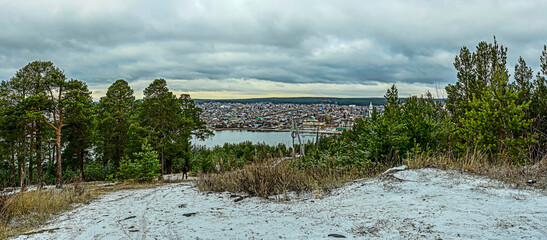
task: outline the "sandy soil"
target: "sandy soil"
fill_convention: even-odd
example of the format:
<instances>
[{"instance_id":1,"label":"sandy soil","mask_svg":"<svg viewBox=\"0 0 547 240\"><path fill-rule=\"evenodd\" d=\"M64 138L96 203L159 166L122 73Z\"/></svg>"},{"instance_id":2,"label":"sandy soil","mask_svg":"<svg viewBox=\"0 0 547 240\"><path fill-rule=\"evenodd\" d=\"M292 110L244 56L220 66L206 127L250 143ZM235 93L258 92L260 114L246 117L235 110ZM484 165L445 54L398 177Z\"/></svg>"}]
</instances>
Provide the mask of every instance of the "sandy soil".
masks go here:
<instances>
[{"instance_id":1,"label":"sandy soil","mask_svg":"<svg viewBox=\"0 0 547 240\"><path fill-rule=\"evenodd\" d=\"M498 182L474 176L431 169L399 171L392 176L358 180L319 198L313 194L290 196L290 201L273 201L253 197L234 202L239 198L229 193L201 193L189 182L175 183L155 188L123 191L112 193L60 216L41 229L27 235L21 235L16 239L331 239L338 237L369 239L547 239L547 195L534 189L520 190L509 188Z\"/></svg>"}]
</instances>

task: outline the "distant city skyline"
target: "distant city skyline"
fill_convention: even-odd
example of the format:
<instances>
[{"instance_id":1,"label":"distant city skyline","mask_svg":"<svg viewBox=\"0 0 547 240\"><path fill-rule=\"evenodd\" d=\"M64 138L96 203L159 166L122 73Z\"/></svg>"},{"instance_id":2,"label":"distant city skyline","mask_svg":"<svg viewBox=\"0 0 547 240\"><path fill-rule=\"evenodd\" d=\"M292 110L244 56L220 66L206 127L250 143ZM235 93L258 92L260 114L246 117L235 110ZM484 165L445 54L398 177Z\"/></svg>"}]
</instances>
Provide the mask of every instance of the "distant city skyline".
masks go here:
<instances>
[{"instance_id":1,"label":"distant city skyline","mask_svg":"<svg viewBox=\"0 0 547 240\"><path fill-rule=\"evenodd\" d=\"M125 79L135 91L135 96L141 99L143 89L158 77L166 79L169 87L175 94L188 93L192 98L211 99L277 97L326 96L331 97L382 97L391 84L396 84L401 97L432 92L434 97L444 98L444 86L456 82L456 73L452 64L461 47L466 46L473 50L479 41L492 42L495 35L500 44L508 48L507 66L511 73L520 55L537 72L542 48L547 42L547 1L385 1L377 2L346 0L338 1L127 1L60 1L3 1L0 10L0 23L2 27L0 38L0 80L7 80L28 63L37 60L49 60L65 72L67 77L81 80L87 83L95 100L104 96L108 87L118 79Z\"/></svg>"}]
</instances>

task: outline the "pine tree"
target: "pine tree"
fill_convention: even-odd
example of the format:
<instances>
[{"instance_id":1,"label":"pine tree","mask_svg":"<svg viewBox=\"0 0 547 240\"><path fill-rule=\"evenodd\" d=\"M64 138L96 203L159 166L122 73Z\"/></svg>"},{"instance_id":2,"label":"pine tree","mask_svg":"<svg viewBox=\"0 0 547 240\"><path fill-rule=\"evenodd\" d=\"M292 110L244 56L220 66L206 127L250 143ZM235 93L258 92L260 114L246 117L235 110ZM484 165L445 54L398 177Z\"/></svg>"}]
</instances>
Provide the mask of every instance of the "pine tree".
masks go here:
<instances>
[{"instance_id":1,"label":"pine tree","mask_svg":"<svg viewBox=\"0 0 547 240\"><path fill-rule=\"evenodd\" d=\"M98 151L102 154L103 162L106 166L107 162L113 161L116 171L118 171L121 159L126 153L127 145L130 139L128 134L131 122L131 117L134 112L134 104L135 98L133 95L133 91L129 85L125 80L121 79L113 83L108 89L105 97L101 98L96 110L97 112L97 143Z\"/></svg>"},{"instance_id":2,"label":"pine tree","mask_svg":"<svg viewBox=\"0 0 547 240\"><path fill-rule=\"evenodd\" d=\"M515 68L516 74L516 84L509 84L509 76L506 66L507 48L500 46L494 37L494 43L479 42L476 52L472 53L464 47L456 58L454 65L458 73L458 82L454 85L449 85L446 89L448 94L447 106L455 126L454 136L456 148L463 152L472 148L489 153L492 158L503 157L510 157L520 162L525 158L525 145L531 140L525 129L531 124L526 115L528 108L529 101L518 98L528 96L530 70L521 58Z\"/></svg>"},{"instance_id":3,"label":"pine tree","mask_svg":"<svg viewBox=\"0 0 547 240\"><path fill-rule=\"evenodd\" d=\"M179 126L181 126L180 112L182 111L177 103L177 98L167 87L167 82L163 79L155 79L144 91L144 97L139 109L139 115L138 119L141 127L145 127L153 148L159 153L160 171L163 176L164 171L170 171L171 162L172 158L165 158L170 146L173 141Z\"/></svg>"},{"instance_id":4,"label":"pine tree","mask_svg":"<svg viewBox=\"0 0 547 240\"><path fill-rule=\"evenodd\" d=\"M532 148L532 157L538 161L544 158L547 154L547 84L547 45L545 45L540 58L541 68L536 77L533 83L530 107L530 115L533 120L532 129L533 134L537 139L536 144Z\"/></svg>"},{"instance_id":5,"label":"pine tree","mask_svg":"<svg viewBox=\"0 0 547 240\"><path fill-rule=\"evenodd\" d=\"M502 68L498 68L493 74L487 87L482 91L474 94L472 98L468 100L468 109L466 109L464 115L460 117L461 127L457 128L457 134L460 135L463 141L461 147L470 148L476 148L487 153L493 161L505 159L511 159L520 164L524 163L526 159L526 153L525 148L531 141L530 136L525 131L528 127L531 121L526 118L525 112L528 108L529 102L522 104L517 104L518 93L509 82L509 76L506 69Z\"/></svg>"},{"instance_id":6,"label":"pine tree","mask_svg":"<svg viewBox=\"0 0 547 240\"><path fill-rule=\"evenodd\" d=\"M515 81L513 85L516 91L518 91L518 103L522 104L532 100L532 89L533 85L532 84L533 72L531 68L526 65L526 63L522 57L519 57L518 63L515 67L514 75Z\"/></svg>"},{"instance_id":7,"label":"pine tree","mask_svg":"<svg viewBox=\"0 0 547 240\"><path fill-rule=\"evenodd\" d=\"M91 94L87 86L84 82L76 80L70 80L67 84L67 94L64 96L65 108L67 118L65 122L66 126L63 128L64 140L67 143L63 153L64 160L67 165L72 165L73 168L79 168L80 173L79 177L80 181L84 180L84 160L89 153L92 143L93 115L93 104Z\"/></svg>"},{"instance_id":8,"label":"pine tree","mask_svg":"<svg viewBox=\"0 0 547 240\"><path fill-rule=\"evenodd\" d=\"M62 71L57 68L50 62L38 61L34 61L17 71L14 77L2 84L3 95L8 101L12 111L12 115L17 124L14 134L18 131L18 138L11 147L18 147L12 151L12 156L16 155L19 160L19 171L20 185L24 188L26 174L25 169L26 168L25 155L29 155L30 169L31 171L35 152L34 146L35 137L40 137L40 121L49 126L55 133L55 143L57 154L57 171L56 183L57 187L62 187L62 160L60 155L61 147L61 128L63 127L64 113L64 104L62 99L66 91L64 87L66 79ZM40 149L37 149L36 156L38 171L38 178L39 186L41 186L41 164ZM37 139L38 146L41 140Z\"/></svg>"},{"instance_id":9,"label":"pine tree","mask_svg":"<svg viewBox=\"0 0 547 240\"><path fill-rule=\"evenodd\" d=\"M133 159L126 157L123 158L120 165L120 170L119 177L124 180L129 179L133 179L139 181L149 181L153 180L159 176L160 165L158 159L158 154L151 146L146 139L141 146L141 151L134 154L134 158Z\"/></svg>"}]
</instances>

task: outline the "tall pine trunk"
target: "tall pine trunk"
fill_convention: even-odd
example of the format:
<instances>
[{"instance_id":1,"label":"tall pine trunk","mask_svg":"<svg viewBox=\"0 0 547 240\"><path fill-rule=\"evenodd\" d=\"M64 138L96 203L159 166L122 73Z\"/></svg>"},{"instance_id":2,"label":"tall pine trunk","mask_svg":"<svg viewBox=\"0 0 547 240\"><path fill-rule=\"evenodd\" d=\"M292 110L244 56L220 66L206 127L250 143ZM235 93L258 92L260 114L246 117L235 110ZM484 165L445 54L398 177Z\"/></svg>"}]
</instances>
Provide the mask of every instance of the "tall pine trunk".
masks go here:
<instances>
[{"instance_id":1,"label":"tall pine trunk","mask_svg":"<svg viewBox=\"0 0 547 240\"><path fill-rule=\"evenodd\" d=\"M120 164L121 158L120 140L120 135L116 136L116 140L115 155L115 165L116 173L120 172L119 171Z\"/></svg>"},{"instance_id":2,"label":"tall pine trunk","mask_svg":"<svg viewBox=\"0 0 547 240\"><path fill-rule=\"evenodd\" d=\"M34 138L33 134L31 134L30 143L30 149L29 154L30 152L29 159L29 185L32 185L33 183L33 164L34 146Z\"/></svg>"},{"instance_id":3,"label":"tall pine trunk","mask_svg":"<svg viewBox=\"0 0 547 240\"><path fill-rule=\"evenodd\" d=\"M22 192L26 191L26 175L25 168L24 151L22 146L20 146L20 150L21 149L18 153L18 157L17 155L18 161L19 179L19 185L21 189L21 193Z\"/></svg>"},{"instance_id":4,"label":"tall pine trunk","mask_svg":"<svg viewBox=\"0 0 547 240\"><path fill-rule=\"evenodd\" d=\"M16 177L16 173L15 158L15 143L12 143L11 152L11 162L10 160L11 174L10 178L11 180L10 184L11 186L15 186L17 185L15 177Z\"/></svg>"},{"instance_id":5,"label":"tall pine trunk","mask_svg":"<svg viewBox=\"0 0 547 240\"><path fill-rule=\"evenodd\" d=\"M56 162L57 160L56 167L57 165L56 174L56 188L62 188L63 181L62 172L62 168L61 149L61 129L60 127L54 130L56 130L56 137L55 141L56 147Z\"/></svg>"},{"instance_id":6,"label":"tall pine trunk","mask_svg":"<svg viewBox=\"0 0 547 240\"><path fill-rule=\"evenodd\" d=\"M83 162L84 158L84 151L82 148L79 153L79 159L80 175L80 181L83 181L84 179L84 166Z\"/></svg>"},{"instance_id":7,"label":"tall pine trunk","mask_svg":"<svg viewBox=\"0 0 547 240\"><path fill-rule=\"evenodd\" d=\"M160 155L161 169L160 167L161 171L160 169L160 173L163 177L164 171L164 157L163 150Z\"/></svg>"},{"instance_id":8,"label":"tall pine trunk","mask_svg":"<svg viewBox=\"0 0 547 240\"><path fill-rule=\"evenodd\" d=\"M17 164L17 174L18 172L17 178L17 182L19 182L15 185L19 185L17 186L22 187L22 180L21 176L22 174L21 165L18 159Z\"/></svg>"},{"instance_id":9,"label":"tall pine trunk","mask_svg":"<svg viewBox=\"0 0 547 240\"><path fill-rule=\"evenodd\" d=\"M50 153L49 160L49 164L55 164L55 152L56 146L55 148L55 143L52 143L52 145L48 145L48 146Z\"/></svg>"},{"instance_id":10,"label":"tall pine trunk","mask_svg":"<svg viewBox=\"0 0 547 240\"><path fill-rule=\"evenodd\" d=\"M40 190L43 186L43 180L42 163L41 146L40 129L39 122L37 122L36 127L35 143L36 145L36 155L37 175L37 186Z\"/></svg>"}]
</instances>

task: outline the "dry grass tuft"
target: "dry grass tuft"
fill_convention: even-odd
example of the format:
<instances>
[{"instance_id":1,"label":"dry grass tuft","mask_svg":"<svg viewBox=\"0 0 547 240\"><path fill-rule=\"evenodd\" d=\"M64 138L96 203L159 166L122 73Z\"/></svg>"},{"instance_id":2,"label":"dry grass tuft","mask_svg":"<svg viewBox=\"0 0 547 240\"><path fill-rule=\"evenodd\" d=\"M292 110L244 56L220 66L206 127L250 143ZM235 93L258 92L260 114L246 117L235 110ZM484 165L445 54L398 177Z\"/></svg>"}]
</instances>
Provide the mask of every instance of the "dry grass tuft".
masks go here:
<instances>
[{"instance_id":1,"label":"dry grass tuft","mask_svg":"<svg viewBox=\"0 0 547 240\"><path fill-rule=\"evenodd\" d=\"M533 180L536 182L530 186L541 189L547 189L547 156L544 157L542 161L532 165L518 166L513 164L508 161L500 161L493 163L487 159L486 155L477 152L470 153L460 158L456 158L450 155L440 155L432 157L423 155L417 155L406 160L406 164L411 168L422 168L429 167L447 170L457 170L473 174L484 176L511 184L515 184L516 187L527 185L527 180Z\"/></svg>"},{"instance_id":2,"label":"dry grass tuft","mask_svg":"<svg viewBox=\"0 0 547 240\"><path fill-rule=\"evenodd\" d=\"M40 225L57 213L71 209L76 203L88 203L93 195L85 188L77 184L67 188L46 190L36 190L0 196L0 238L2 239L22 233L34 228Z\"/></svg>"},{"instance_id":3,"label":"dry grass tuft","mask_svg":"<svg viewBox=\"0 0 547 240\"><path fill-rule=\"evenodd\" d=\"M94 182L81 184L77 183L72 184L62 189L58 189L36 190L6 195L0 195L0 239L5 239L11 236L27 232L38 227L57 214L74 208L76 204L85 204L89 202L97 196L105 193L123 190L138 189L154 187L164 184L171 181L139 182L127 181L122 183L115 183L105 184L102 182Z\"/></svg>"},{"instance_id":4,"label":"dry grass tuft","mask_svg":"<svg viewBox=\"0 0 547 240\"><path fill-rule=\"evenodd\" d=\"M274 167L266 163L255 163L245 166L240 170L225 173L215 174L211 174L203 176L197 181L198 188L203 191L213 191L220 192L227 191L235 193L244 193L265 198L276 195L283 194L291 191L300 192L311 192L315 191L321 193L330 191L333 188L355 178L356 174L350 173L339 173L334 171L316 170L304 170L296 169L285 163L279 164Z\"/></svg>"}]
</instances>

